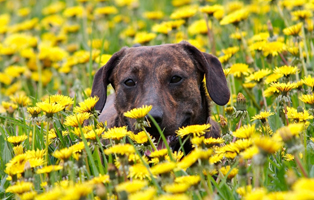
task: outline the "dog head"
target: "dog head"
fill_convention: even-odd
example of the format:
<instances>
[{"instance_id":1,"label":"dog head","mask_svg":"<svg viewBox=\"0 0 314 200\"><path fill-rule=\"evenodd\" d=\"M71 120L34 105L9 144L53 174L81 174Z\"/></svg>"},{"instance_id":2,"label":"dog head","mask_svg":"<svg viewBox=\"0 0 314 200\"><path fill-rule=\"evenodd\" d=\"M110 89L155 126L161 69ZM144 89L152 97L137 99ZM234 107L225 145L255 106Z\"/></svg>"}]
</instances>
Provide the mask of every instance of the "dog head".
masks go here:
<instances>
[{"instance_id":1,"label":"dog head","mask_svg":"<svg viewBox=\"0 0 314 200\"><path fill-rule=\"evenodd\" d=\"M150 112L162 129L166 137L170 140L175 139L175 132L179 127L195 124L203 124L209 122L210 113L208 100L203 83L204 75L206 79L206 88L212 100L219 105L224 105L229 101L230 95L225 76L220 63L217 58L209 54L200 52L198 49L186 42L182 42L178 44L169 44L156 46L124 48L114 54L107 64L98 70L95 76L92 91L92 96L98 96L99 100L96 106L96 110L102 111L106 101L107 95L107 85L111 83L115 91L115 106L117 113L116 122L115 126L120 126L127 125L130 130L135 131L133 125L135 120L124 117L123 113L132 109L146 105L154 106ZM148 128L148 132L158 139L159 134L155 128Z\"/></svg>"}]
</instances>

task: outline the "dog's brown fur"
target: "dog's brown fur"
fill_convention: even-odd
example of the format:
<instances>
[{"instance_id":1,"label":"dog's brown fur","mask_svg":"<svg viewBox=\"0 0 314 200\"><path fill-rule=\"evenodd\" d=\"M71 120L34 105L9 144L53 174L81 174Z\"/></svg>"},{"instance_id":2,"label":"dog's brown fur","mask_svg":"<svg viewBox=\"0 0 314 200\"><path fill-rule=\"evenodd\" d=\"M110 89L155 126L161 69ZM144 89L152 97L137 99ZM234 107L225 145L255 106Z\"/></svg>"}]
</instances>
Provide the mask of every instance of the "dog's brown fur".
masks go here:
<instances>
[{"instance_id":1,"label":"dog's brown fur","mask_svg":"<svg viewBox=\"0 0 314 200\"><path fill-rule=\"evenodd\" d=\"M114 54L107 64L97 71L94 80L92 91L92 96L97 96L100 98L95 108L101 112L100 121L107 121L109 127L119 126L123 126L127 125L129 129L135 131L133 125L135 120L124 117L123 113L132 109L146 105L154 106L150 113L156 120L164 131L165 136L175 136L175 131L180 127L192 124L197 124L212 123L211 131L205 137L218 137L220 131L217 124L210 120L209 98L206 96L202 80L205 74L207 90L212 100L219 105L225 105L229 100L230 94L224 74L219 60L215 57L206 53L201 53L198 49L186 42L182 42L178 44L169 44L156 46L125 48ZM107 86L111 82L116 94L107 97ZM157 138L159 133L152 128L148 131ZM127 86L126 82L131 82L130 79L134 81L135 86ZM178 79L182 78L179 82L175 83ZM177 80L171 82L172 78Z\"/></svg>"}]
</instances>

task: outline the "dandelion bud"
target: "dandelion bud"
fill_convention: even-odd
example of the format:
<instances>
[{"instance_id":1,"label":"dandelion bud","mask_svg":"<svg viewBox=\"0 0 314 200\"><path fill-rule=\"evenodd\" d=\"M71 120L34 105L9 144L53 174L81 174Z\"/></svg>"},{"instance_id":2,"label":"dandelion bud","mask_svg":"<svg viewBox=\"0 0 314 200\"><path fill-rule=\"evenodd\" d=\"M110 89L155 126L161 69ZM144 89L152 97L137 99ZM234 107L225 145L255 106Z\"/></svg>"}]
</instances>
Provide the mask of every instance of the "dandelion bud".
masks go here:
<instances>
[{"instance_id":1,"label":"dandelion bud","mask_svg":"<svg viewBox=\"0 0 314 200\"><path fill-rule=\"evenodd\" d=\"M242 93L238 93L237 100L237 102L236 109L240 111L245 111L246 109L246 100L243 94Z\"/></svg>"},{"instance_id":2,"label":"dandelion bud","mask_svg":"<svg viewBox=\"0 0 314 200\"><path fill-rule=\"evenodd\" d=\"M112 164L109 164L108 167L108 172L110 180L113 180L117 178L116 173L118 171L116 167Z\"/></svg>"},{"instance_id":3,"label":"dandelion bud","mask_svg":"<svg viewBox=\"0 0 314 200\"><path fill-rule=\"evenodd\" d=\"M304 111L304 109L300 106L297 107L297 112L299 113L303 113Z\"/></svg>"},{"instance_id":4,"label":"dandelion bud","mask_svg":"<svg viewBox=\"0 0 314 200\"><path fill-rule=\"evenodd\" d=\"M230 106L228 107L226 107L225 110L227 115L232 115L234 111L234 108Z\"/></svg>"},{"instance_id":5,"label":"dandelion bud","mask_svg":"<svg viewBox=\"0 0 314 200\"><path fill-rule=\"evenodd\" d=\"M247 171L246 169L247 167L244 159L242 158L240 158L239 163L238 179L241 185L242 184L246 184L247 175Z\"/></svg>"},{"instance_id":6,"label":"dandelion bud","mask_svg":"<svg viewBox=\"0 0 314 200\"><path fill-rule=\"evenodd\" d=\"M293 136L289 128L287 127L283 127L278 130L281 137L284 142L287 142L291 140Z\"/></svg>"},{"instance_id":7,"label":"dandelion bud","mask_svg":"<svg viewBox=\"0 0 314 200\"><path fill-rule=\"evenodd\" d=\"M229 133L229 129L227 121L222 115L219 115L220 119L220 126L222 130L222 135L224 135L228 133Z\"/></svg>"},{"instance_id":8,"label":"dandelion bud","mask_svg":"<svg viewBox=\"0 0 314 200\"><path fill-rule=\"evenodd\" d=\"M107 192L106 187L102 184L97 184L96 187L96 193L98 197L100 197L101 200L107 200Z\"/></svg>"},{"instance_id":9,"label":"dandelion bud","mask_svg":"<svg viewBox=\"0 0 314 200\"><path fill-rule=\"evenodd\" d=\"M273 33L273 27L270 20L268 20L267 23L267 28L271 39L271 36L272 38L274 34Z\"/></svg>"},{"instance_id":10,"label":"dandelion bud","mask_svg":"<svg viewBox=\"0 0 314 200\"><path fill-rule=\"evenodd\" d=\"M290 169L288 169L286 173L285 179L286 179L287 184L291 186L292 185L295 183L298 178L295 173L294 170Z\"/></svg>"},{"instance_id":11,"label":"dandelion bud","mask_svg":"<svg viewBox=\"0 0 314 200\"><path fill-rule=\"evenodd\" d=\"M13 114L15 110L11 105L7 110L8 114Z\"/></svg>"}]
</instances>

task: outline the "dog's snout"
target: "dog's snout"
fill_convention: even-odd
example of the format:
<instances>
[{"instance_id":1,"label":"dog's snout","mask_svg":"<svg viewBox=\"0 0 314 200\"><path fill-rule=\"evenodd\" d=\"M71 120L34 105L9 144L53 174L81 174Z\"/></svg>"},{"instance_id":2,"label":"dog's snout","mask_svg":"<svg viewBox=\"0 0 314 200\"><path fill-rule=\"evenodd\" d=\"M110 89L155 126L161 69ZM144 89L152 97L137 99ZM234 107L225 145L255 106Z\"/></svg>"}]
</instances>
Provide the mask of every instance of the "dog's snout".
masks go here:
<instances>
[{"instance_id":1,"label":"dog's snout","mask_svg":"<svg viewBox=\"0 0 314 200\"><path fill-rule=\"evenodd\" d=\"M163 111L155 107L153 107L151 111L149 113L155 120L159 125L162 123L163 113Z\"/></svg>"}]
</instances>

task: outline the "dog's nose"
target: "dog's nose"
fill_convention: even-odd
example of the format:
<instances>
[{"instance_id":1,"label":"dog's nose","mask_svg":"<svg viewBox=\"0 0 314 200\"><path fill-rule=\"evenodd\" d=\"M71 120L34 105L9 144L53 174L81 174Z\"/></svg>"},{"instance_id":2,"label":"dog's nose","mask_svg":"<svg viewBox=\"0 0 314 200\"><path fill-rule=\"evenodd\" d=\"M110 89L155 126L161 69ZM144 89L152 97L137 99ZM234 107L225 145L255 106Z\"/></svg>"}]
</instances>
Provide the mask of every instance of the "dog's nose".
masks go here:
<instances>
[{"instance_id":1,"label":"dog's nose","mask_svg":"<svg viewBox=\"0 0 314 200\"><path fill-rule=\"evenodd\" d=\"M155 120L159 125L162 123L163 113L163 111L157 108L155 108L153 107L151 111L149 113Z\"/></svg>"}]
</instances>

